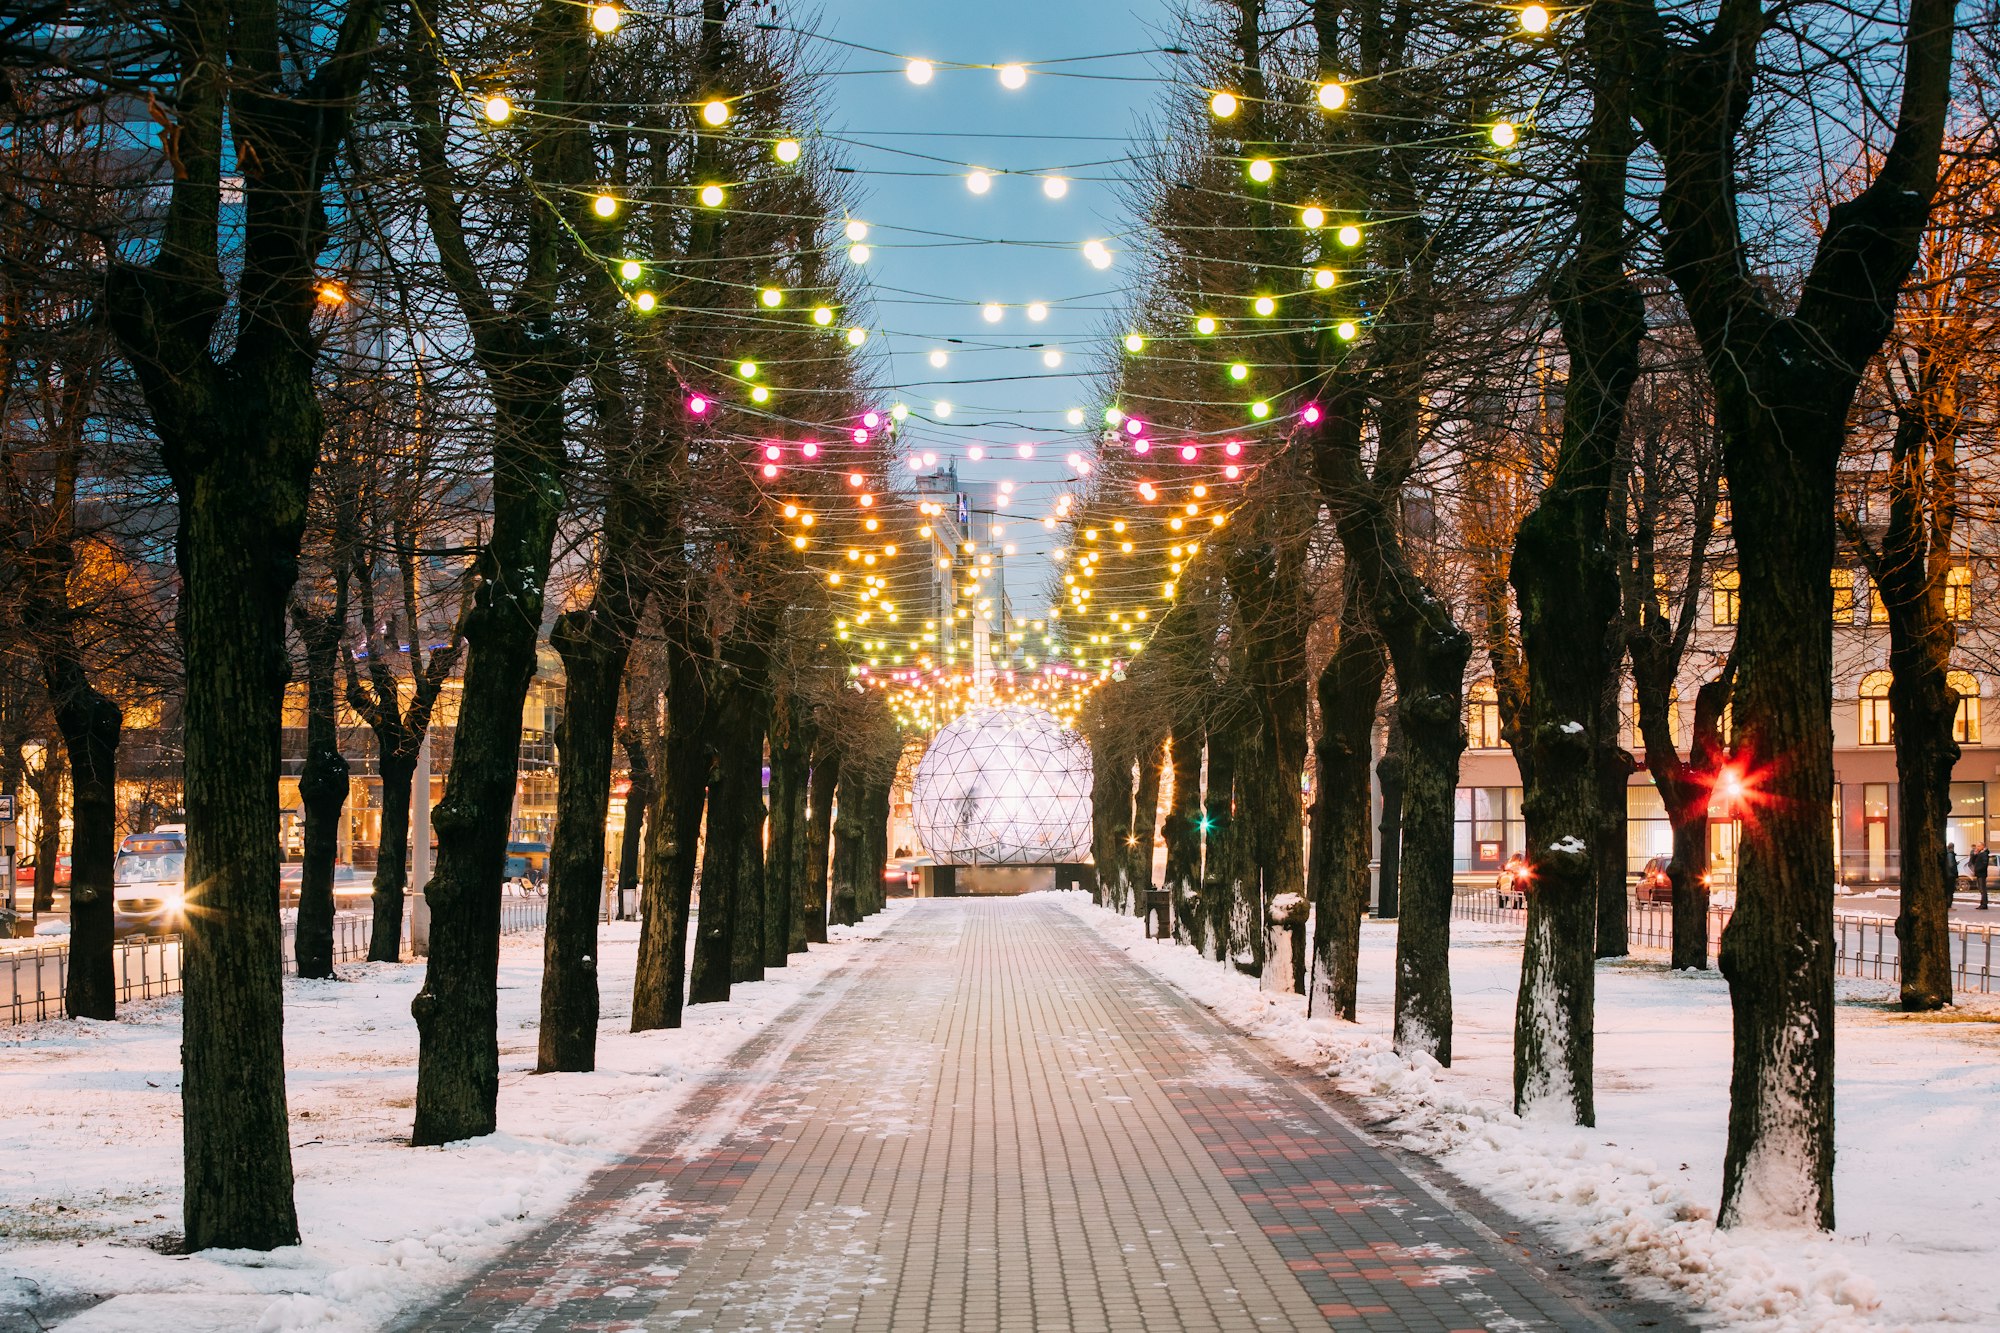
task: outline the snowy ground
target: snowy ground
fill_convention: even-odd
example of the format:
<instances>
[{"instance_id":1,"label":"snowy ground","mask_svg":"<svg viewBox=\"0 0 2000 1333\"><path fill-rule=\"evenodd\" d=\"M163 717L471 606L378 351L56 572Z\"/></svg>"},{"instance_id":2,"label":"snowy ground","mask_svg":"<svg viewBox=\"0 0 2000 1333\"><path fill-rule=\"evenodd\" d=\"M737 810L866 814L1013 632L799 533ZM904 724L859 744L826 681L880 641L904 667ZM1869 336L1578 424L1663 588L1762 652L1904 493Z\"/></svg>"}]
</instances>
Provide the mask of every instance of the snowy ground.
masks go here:
<instances>
[{"instance_id":1,"label":"snowy ground","mask_svg":"<svg viewBox=\"0 0 2000 1333\"><path fill-rule=\"evenodd\" d=\"M1428 1154L1514 1214L1541 1224L1558 1243L1608 1260L1649 1295L1676 1295L1724 1327L1788 1332L2000 1328L2000 1135L1989 1129L2000 1109L2000 1001L1988 996L1942 1015L1907 1017L1894 1009L1891 985L1839 982L1836 1198L1840 1227L1835 1235L1716 1229L1731 1053L1727 986L1716 973L1671 973L1655 960L1602 965L1598 972L1597 1129L1524 1123L1511 1114L1512 1023L1520 963L1520 929L1454 922L1455 1061L1451 1069L1398 1057L1389 1048L1394 930L1385 923L1364 926L1359 1026L1304 1016L1304 999L1260 992L1257 982L1170 942L1145 940L1140 922L1091 906L1084 895L1063 895L1074 912L1156 974L1302 1065L1326 1073L1381 1114L1376 1133Z\"/></svg>"},{"instance_id":2,"label":"snowy ground","mask_svg":"<svg viewBox=\"0 0 2000 1333\"><path fill-rule=\"evenodd\" d=\"M400 1310L461 1280L483 1259L558 1209L594 1169L634 1146L720 1063L882 929L903 907L892 902L889 912L837 936L763 983L738 986L729 1004L692 1007L682 1030L627 1033L638 926L623 922L601 927L600 973L604 1000L597 1073L533 1076L542 943L539 934L503 939L500 978L500 1133L434 1150L407 1147L418 1045L408 1006L422 980L421 964L343 964L340 982L286 982L286 1056L302 1245L272 1253L210 1251L193 1257L171 1254L180 1219L179 997L129 1007L117 1023L51 1022L0 1032L0 1329L40 1327L24 1311L75 1309L114 1295L62 1326L77 1333L380 1328Z\"/></svg>"}]
</instances>

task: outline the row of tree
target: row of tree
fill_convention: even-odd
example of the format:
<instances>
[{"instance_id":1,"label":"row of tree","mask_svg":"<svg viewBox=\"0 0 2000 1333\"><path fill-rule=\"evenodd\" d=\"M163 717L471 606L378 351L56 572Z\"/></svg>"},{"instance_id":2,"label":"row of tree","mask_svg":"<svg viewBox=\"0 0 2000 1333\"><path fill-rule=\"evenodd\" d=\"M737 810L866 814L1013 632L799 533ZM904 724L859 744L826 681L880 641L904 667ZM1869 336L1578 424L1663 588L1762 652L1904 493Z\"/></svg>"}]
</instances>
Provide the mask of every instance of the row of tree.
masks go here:
<instances>
[{"instance_id":1,"label":"row of tree","mask_svg":"<svg viewBox=\"0 0 2000 1333\"><path fill-rule=\"evenodd\" d=\"M1142 336L1108 376L1108 405L1160 437L1239 441L1256 461L1200 555L1176 543L1172 610L1091 710L1099 884L1111 904L1142 911L1166 769L1165 878L1183 940L1255 972L1271 963L1272 918L1306 899L1317 913L1309 970L1315 1005L1354 1017L1359 928L1375 887L1380 914L1397 917L1395 1042L1449 1063L1453 1022L1448 956L1458 775L1468 713L1491 709L1522 776L1529 893L1515 1044L1515 1104L1593 1123L1594 960L1626 952L1626 673L1645 758L1673 827L1674 964L1707 965L1707 817L1718 800L1743 821L1737 904L1720 949L1736 1021L1723 1221L1833 1225L1832 632L1844 565L1861 564L1888 611L1902 813L1903 1004L1928 1009L1950 1001L1943 833L1954 744L1952 565L1965 563L1963 438L1994 365L1992 51L1975 40L1957 51L1952 0L1916 0L1904 14L1788 10L1734 0L1694 15L1640 0L1605 0L1539 28L1490 5L1218 2L1186 10L1181 93L1143 175L1150 270L1128 318ZM1179 531L1218 469L1164 461L1111 430L1072 544L1109 522ZM1739 599L1733 641L1712 660L1698 656L1697 609L1724 568ZM1100 580L1091 614L1118 619L1151 591ZM1691 671L1701 680L1684 743L1676 688Z\"/></svg>"},{"instance_id":2,"label":"row of tree","mask_svg":"<svg viewBox=\"0 0 2000 1333\"><path fill-rule=\"evenodd\" d=\"M588 1071L594 1064L608 804L621 748L631 776L620 883L644 886L634 1029L678 1026L684 1003L713 1002L881 904L890 787L902 743L883 699L852 681L829 584L780 533L753 464L761 440L844 438L870 399L863 353L806 311L856 305L834 255L845 201L824 154L773 153L816 122L817 75L796 45L729 0L598 28L578 5L201 0L157 7L54 4L7 22L0 174L5 231L1 496L7 523L5 720L14 756L47 719L54 758L0 776L38 782L66 763L71 801L71 1013L109 1019L120 739L129 718L179 741L188 836L184 1027L185 1244L264 1249L297 1241L283 1058L279 877L281 721L302 707L304 867L296 930L300 974L332 976L334 856L352 777L342 740L357 720L373 735L383 814L371 958L396 960L404 937L413 779L434 726L450 725L448 778L436 812L427 972L413 1011L421 1044L412 1143L433 1145L493 1131L499 1094L496 995L501 900L527 693L546 641L564 674L538 1068ZM838 449L788 483L803 501L828 500L818 536L837 539L863 522L832 501L854 477L887 492L882 443ZM745 356L785 369L781 395L746 391Z\"/></svg>"}]
</instances>

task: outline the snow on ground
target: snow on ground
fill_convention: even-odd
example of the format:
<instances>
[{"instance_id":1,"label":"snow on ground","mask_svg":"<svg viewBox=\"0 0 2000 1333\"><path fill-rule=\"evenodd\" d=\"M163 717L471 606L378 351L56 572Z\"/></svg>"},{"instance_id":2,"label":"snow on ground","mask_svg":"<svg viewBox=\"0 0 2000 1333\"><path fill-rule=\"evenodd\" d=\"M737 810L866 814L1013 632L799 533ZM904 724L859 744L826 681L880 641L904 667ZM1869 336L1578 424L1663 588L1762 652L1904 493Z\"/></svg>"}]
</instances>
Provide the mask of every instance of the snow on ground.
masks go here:
<instances>
[{"instance_id":1,"label":"snow on ground","mask_svg":"<svg viewBox=\"0 0 2000 1333\"><path fill-rule=\"evenodd\" d=\"M1389 923L1364 924L1359 1025L1304 1015L1304 997L1261 992L1256 981L1169 941L1145 940L1141 921L1092 906L1084 894L1063 894L1071 911L1158 976L1302 1066L1324 1073L1380 1116L1368 1126L1377 1136L1429 1155L1509 1211L1541 1226L1557 1243L1607 1260L1647 1295L1675 1295L1723 1326L1785 1333L2000 1328L2000 1133L2000 1002L1985 996L1941 1015L1905 1016L1895 1009L1893 985L1839 981L1836 1200L1840 1228L1834 1235L1715 1227L1726 1130L1731 1024L1727 986L1717 973L1669 972L1657 959L1601 964L1598 972L1596 1129L1523 1122L1511 1113L1512 1029L1520 965L1520 929L1453 921L1454 1065L1396 1056L1390 1045L1395 927Z\"/></svg>"},{"instance_id":2,"label":"snow on ground","mask_svg":"<svg viewBox=\"0 0 2000 1333\"><path fill-rule=\"evenodd\" d=\"M501 1082L497 1134L430 1150L407 1147L415 1086L417 1037L408 1006L422 982L422 964L343 964L338 982L286 981L286 1062L302 1245L266 1254L236 1250L171 1255L181 1212L180 998L130 1006L116 1023L60 1021L0 1031L0 1327L40 1327L23 1312L73 1309L115 1295L66 1325L83 1333L173 1330L362 1330L382 1327L399 1311L464 1279L482 1261L561 1208L593 1170L642 1142L708 1074L892 921L905 904L894 904L858 928L832 928L833 941L759 983L737 986L729 1004L691 1007L682 1030L627 1033L638 933L636 922L600 926L601 1023L596 1073L533 1076L542 950L540 934L503 939L499 979Z\"/></svg>"}]
</instances>

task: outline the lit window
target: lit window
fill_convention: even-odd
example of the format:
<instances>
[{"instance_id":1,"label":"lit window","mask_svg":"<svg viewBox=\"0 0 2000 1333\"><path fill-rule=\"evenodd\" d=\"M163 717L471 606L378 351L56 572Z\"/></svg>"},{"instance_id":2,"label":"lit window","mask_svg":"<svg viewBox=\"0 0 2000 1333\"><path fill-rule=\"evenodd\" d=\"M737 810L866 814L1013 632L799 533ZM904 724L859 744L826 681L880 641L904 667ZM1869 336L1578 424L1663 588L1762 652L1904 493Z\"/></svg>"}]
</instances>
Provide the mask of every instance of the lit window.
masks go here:
<instances>
[{"instance_id":1,"label":"lit window","mask_svg":"<svg viewBox=\"0 0 2000 1333\"><path fill-rule=\"evenodd\" d=\"M1958 697L1953 726L1953 740L1962 745L1976 745L1981 743L1980 685L1976 677L1962 670L1952 670L1947 673L1947 685Z\"/></svg>"},{"instance_id":2,"label":"lit window","mask_svg":"<svg viewBox=\"0 0 2000 1333\"><path fill-rule=\"evenodd\" d=\"M1489 678L1476 682L1468 692L1468 745L1474 749L1497 749L1502 747L1500 711L1494 682Z\"/></svg>"},{"instance_id":3,"label":"lit window","mask_svg":"<svg viewBox=\"0 0 2000 1333\"><path fill-rule=\"evenodd\" d=\"M1893 741L1893 719L1889 699L1890 672L1877 670L1862 677L1857 693L1859 720L1859 743L1864 746L1890 745Z\"/></svg>"},{"instance_id":4,"label":"lit window","mask_svg":"<svg viewBox=\"0 0 2000 1333\"><path fill-rule=\"evenodd\" d=\"M1720 626L1734 625L1738 622L1740 587L1740 573L1735 570L1721 570L1713 574L1712 593L1712 615L1714 624Z\"/></svg>"},{"instance_id":5,"label":"lit window","mask_svg":"<svg viewBox=\"0 0 2000 1333\"><path fill-rule=\"evenodd\" d=\"M1971 569L1965 566L1954 566L1947 569L1944 593L1944 608L1946 617L1953 621L1963 622L1971 619L1972 589Z\"/></svg>"},{"instance_id":6,"label":"lit window","mask_svg":"<svg viewBox=\"0 0 2000 1333\"><path fill-rule=\"evenodd\" d=\"M1853 569L1836 569L1832 571L1831 578L1833 602L1833 622L1837 625L1851 626L1854 618L1855 600L1855 575Z\"/></svg>"},{"instance_id":7,"label":"lit window","mask_svg":"<svg viewBox=\"0 0 2000 1333\"><path fill-rule=\"evenodd\" d=\"M1868 624L1873 625L1885 624L1887 620L1886 603L1877 581L1871 578L1869 584Z\"/></svg>"}]
</instances>

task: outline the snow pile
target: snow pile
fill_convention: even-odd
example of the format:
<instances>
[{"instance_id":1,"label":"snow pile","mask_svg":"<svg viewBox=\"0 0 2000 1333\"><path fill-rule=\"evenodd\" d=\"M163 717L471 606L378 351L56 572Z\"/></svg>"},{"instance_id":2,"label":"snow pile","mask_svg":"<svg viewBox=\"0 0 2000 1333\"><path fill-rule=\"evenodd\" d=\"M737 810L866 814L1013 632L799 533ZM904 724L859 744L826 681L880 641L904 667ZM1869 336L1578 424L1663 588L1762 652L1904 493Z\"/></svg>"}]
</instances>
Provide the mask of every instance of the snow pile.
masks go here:
<instances>
[{"instance_id":1,"label":"snow pile","mask_svg":"<svg viewBox=\"0 0 2000 1333\"><path fill-rule=\"evenodd\" d=\"M639 927L632 922L600 926L599 976L604 1000L595 1073L533 1076L543 942L538 935L503 939L500 969L500 1129L485 1138L425 1150L407 1147L415 1085L417 1038L408 1005L422 982L422 964L343 964L339 982L286 981L286 1056L301 1244L268 1254L238 1250L172 1255L180 1218L179 997L130 1007L117 1023L54 1022L7 1030L0 1040L0 1323L97 1305L71 1323L81 1333L204 1327L333 1333L382 1328L406 1308L442 1292L566 1203L592 1172L642 1143L709 1074L879 934L907 905L899 901L861 927L831 929L834 940L757 983L736 986L730 1003L689 1007L681 1030L627 1033Z\"/></svg>"},{"instance_id":2,"label":"snow pile","mask_svg":"<svg viewBox=\"0 0 2000 1333\"><path fill-rule=\"evenodd\" d=\"M1169 941L1145 939L1140 923L1065 893L1065 905L1109 942L1232 1025L1365 1101L1374 1135L1425 1154L1561 1245L1608 1262L1646 1295L1676 1297L1722 1326L1790 1333L2000 1327L2000 1235L1993 1224L1992 1182L2000 1177L2000 1140L1987 1129L2000 1097L2000 1063L1993 1060L2000 1014L1955 1009L1944 1023L1908 1019L1889 1010L1890 987L1840 982L1836 1196L1842 1228L1833 1235L1715 1226L1726 1128L1731 1022L1726 984L1714 973L1674 973L1646 964L1610 963L1598 969L1596 1129L1520 1119L1511 1112L1512 1030L1520 967L1519 929L1454 921L1455 1063L1448 1070L1426 1055L1399 1056L1391 1046L1394 925L1365 923L1358 1025L1306 1013L1306 997L1259 990L1258 982Z\"/></svg>"}]
</instances>

